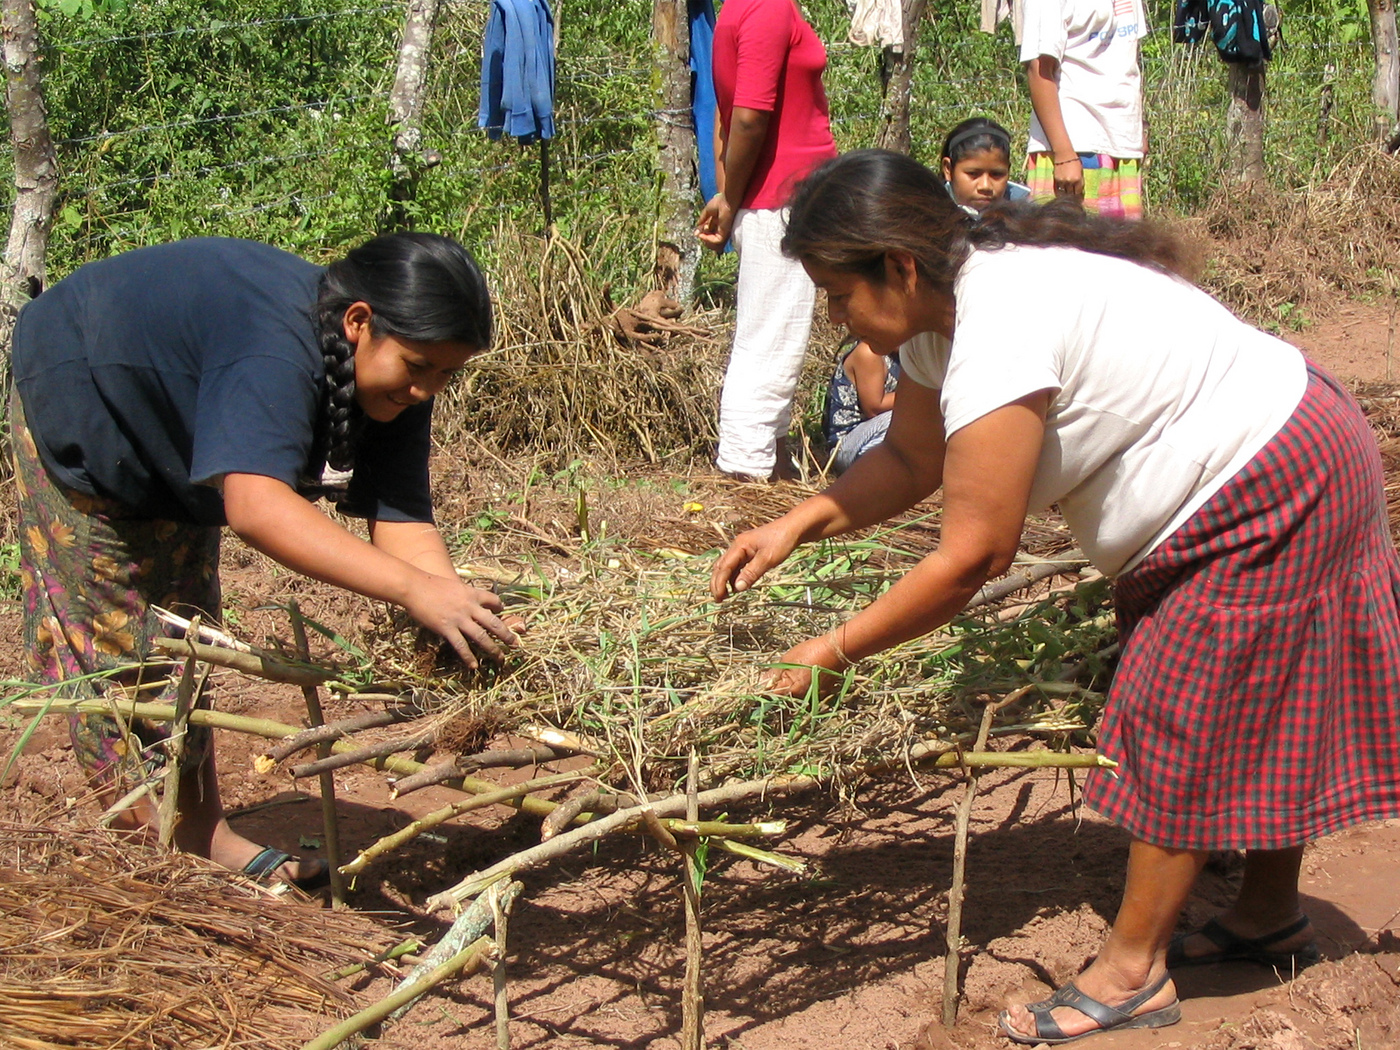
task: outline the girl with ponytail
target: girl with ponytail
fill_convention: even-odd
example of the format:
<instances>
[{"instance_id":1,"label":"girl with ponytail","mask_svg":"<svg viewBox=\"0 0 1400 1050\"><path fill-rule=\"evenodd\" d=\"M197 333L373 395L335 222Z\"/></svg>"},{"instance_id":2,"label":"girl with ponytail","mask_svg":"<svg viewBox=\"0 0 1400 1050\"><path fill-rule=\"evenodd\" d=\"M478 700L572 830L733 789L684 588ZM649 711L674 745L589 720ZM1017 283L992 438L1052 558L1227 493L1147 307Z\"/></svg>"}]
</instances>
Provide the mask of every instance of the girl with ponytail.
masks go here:
<instances>
[{"instance_id":1,"label":"girl with ponytail","mask_svg":"<svg viewBox=\"0 0 1400 1050\"><path fill-rule=\"evenodd\" d=\"M1122 655L1097 730L1097 749L1118 765L1088 777L1084 801L1132 833L1123 903L1106 943L1086 971L1042 1002L1010 1008L1001 1017L1002 1033L1019 1044L1065 1043L1105 1029L1169 1026L1181 1016L1170 969L1239 959L1291 971L1320 957L1296 889L1305 842L1354 823L1400 816L1400 562L1388 535L1382 467L1374 438L1350 394L1291 346L1243 323L1188 280L1193 254L1163 228L1088 215L1070 200L1034 206L994 203L976 218L959 209L935 174L903 155L868 150L844 155L817 170L795 189L783 247L826 293L831 319L903 365L888 435L829 488L781 518L738 536L712 572L714 597L747 589L798 545L876 524L943 488L940 547L869 606L828 634L785 653L773 687L796 695L834 681L857 660L947 624L987 581L1012 565L1027 510L1057 504L1084 553L1114 584ZM1198 930L1172 937L1177 916L1210 850L1246 849L1244 880L1236 903Z\"/></svg>"},{"instance_id":2,"label":"girl with ponytail","mask_svg":"<svg viewBox=\"0 0 1400 1050\"><path fill-rule=\"evenodd\" d=\"M137 687L154 638L166 631L150 607L164 606L217 623L221 610L217 569L221 525L293 571L398 605L451 643L470 667L516 643L495 595L461 584L433 520L428 480L432 399L492 338L491 303L483 276L468 251L446 237L407 232L375 238L323 270L275 247L208 237L137 250L83 267L24 307L14 332L11 421L19 503L26 651L33 677L73 696ZM310 886L326 880L326 864L261 847L236 834L223 819L209 735L192 730L186 737L176 843L228 867ZM164 735L157 725L136 720L129 733L106 716L80 716L71 722L75 753L109 803L164 759ZM342 527L307 499L331 495L343 513L368 519L368 542ZM152 827L157 807L147 796L122 818L132 830Z\"/></svg>"}]
</instances>

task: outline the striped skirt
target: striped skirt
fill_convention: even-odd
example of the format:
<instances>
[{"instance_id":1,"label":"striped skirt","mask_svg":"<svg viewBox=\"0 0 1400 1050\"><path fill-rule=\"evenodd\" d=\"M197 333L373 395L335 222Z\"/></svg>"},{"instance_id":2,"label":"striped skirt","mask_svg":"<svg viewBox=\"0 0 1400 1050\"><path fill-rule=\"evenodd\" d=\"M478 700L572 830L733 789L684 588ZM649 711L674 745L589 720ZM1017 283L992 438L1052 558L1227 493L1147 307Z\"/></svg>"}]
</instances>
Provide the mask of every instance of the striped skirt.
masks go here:
<instances>
[{"instance_id":1,"label":"striped skirt","mask_svg":"<svg viewBox=\"0 0 1400 1050\"><path fill-rule=\"evenodd\" d=\"M1092 772L1085 786L1085 802L1147 842L1182 849L1287 848L1362 821L1400 817L1400 562L1390 538L1378 446L1356 402L1326 374L1310 365L1307 392L1287 424L1240 472L1147 558L1116 582L1122 655L1099 728L1099 751L1121 763L1119 770Z\"/></svg>"},{"instance_id":2,"label":"striped skirt","mask_svg":"<svg viewBox=\"0 0 1400 1050\"><path fill-rule=\"evenodd\" d=\"M208 622L220 612L220 589L217 575L220 529L140 517L119 502L70 490L56 482L43 465L17 395L11 398L11 429L19 518L24 653L31 678L65 697L90 698L106 694L152 702L171 702L179 668L140 666L151 654L153 637L169 633L150 607L155 604L187 616L200 611ZM125 723L106 715L80 715L69 719L74 751L95 787L123 789L165 763L166 726L140 719ZM210 747L210 734L206 728L190 726L185 742L186 769L200 763Z\"/></svg>"},{"instance_id":3,"label":"striped skirt","mask_svg":"<svg viewBox=\"0 0 1400 1050\"><path fill-rule=\"evenodd\" d=\"M1085 210L1107 218L1138 220L1143 217L1143 203L1139 160L1118 158L1103 154L1079 154L1083 169ZM1040 204L1055 198L1054 165L1052 155L1046 151L1028 154L1026 163L1027 183L1033 202Z\"/></svg>"}]
</instances>

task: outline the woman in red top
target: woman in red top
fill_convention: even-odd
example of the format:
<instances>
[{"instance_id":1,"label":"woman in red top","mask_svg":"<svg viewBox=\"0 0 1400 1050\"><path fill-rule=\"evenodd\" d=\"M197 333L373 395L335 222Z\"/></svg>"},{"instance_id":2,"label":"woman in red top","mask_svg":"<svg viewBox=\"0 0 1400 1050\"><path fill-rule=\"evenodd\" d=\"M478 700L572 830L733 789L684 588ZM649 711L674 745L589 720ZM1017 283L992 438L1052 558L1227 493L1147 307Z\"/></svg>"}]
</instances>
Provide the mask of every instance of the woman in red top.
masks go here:
<instances>
[{"instance_id":1,"label":"woman in red top","mask_svg":"<svg viewBox=\"0 0 1400 1050\"><path fill-rule=\"evenodd\" d=\"M780 454L789 424L792 402L807 346L816 289L799 264L780 251L787 197L795 182L836 153L822 79L826 63L825 47L792 0L726 0L715 25L713 67L718 109L716 156L719 191L704 207L697 230L701 241L718 252L732 239L739 256L735 334L721 401L717 466L729 474L768 478L789 467Z\"/></svg>"}]
</instances>

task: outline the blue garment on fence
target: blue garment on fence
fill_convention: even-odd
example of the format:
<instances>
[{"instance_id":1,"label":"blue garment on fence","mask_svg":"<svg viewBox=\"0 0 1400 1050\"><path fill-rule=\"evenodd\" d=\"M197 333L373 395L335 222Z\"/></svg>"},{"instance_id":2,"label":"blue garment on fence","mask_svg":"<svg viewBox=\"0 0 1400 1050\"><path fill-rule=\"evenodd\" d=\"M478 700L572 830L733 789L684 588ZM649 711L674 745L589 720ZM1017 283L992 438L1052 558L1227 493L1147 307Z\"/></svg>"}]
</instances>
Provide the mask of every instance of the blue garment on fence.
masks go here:
<instances>
[{"instance_id":1,"label":"blue garment on fence","mask_svg":"<svg viewBox=\"0 0 1400 1050\"><path fill-rule=\"evenodd\" d=\"M688 14L690 26L690 69L692 73L692 108L698 155L698 178L702 200L707 202L717 193L716 160L714 145L716 109L717 102L713 80L712 58L714 28L716 17L712 0L688 0Z\"/></svg>"},{"instance_id":2,"label":"blue garment on fence","mask_svg":"<svg viewBox=\"0 0 1400 1050\"><path fill-rule=\"evenodd\" d=\"M499 139L503 133L517 138L523 144L554 137L555 65L552 12L547 0L493 0L484 40L478 125L486 129L491 140Z\"/></svg>"}]
</instances>

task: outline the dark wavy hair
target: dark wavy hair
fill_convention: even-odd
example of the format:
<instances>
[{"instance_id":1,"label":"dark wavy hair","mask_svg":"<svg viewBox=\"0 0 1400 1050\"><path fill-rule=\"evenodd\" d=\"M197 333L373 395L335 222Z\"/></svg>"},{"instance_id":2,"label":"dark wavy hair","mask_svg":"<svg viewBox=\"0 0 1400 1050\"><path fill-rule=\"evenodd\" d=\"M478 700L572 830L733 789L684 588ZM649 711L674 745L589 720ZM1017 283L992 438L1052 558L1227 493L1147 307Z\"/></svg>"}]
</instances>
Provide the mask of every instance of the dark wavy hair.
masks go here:
<instances>
[{"instance_id":1,"label":"dark wavy hair","mask_svg":"<svg viewBox=\"0 0 1400 1050\"><path fill-rule=\"evenodd\" d=\"M469 251L448 237L411 231L375 237L328 267L321 278L313 316L326 366L322 417L317 426L317 444L328 465L337 470L351 470L364 416L355 400L354 347L344 334L344 316L349 306L362 300L372 308L371 333L420 342L453 342L480 349L488 349L492 338L492 305L485 279Z\"/></svg>"},{"instance_id":2,"label":"dark wavy hair","mask_svg":"<svg viewBox=\"0 0 1400 1050\"><path fill-rule=\"evenodd\" d=\"M934 289L951 295L956 275L972 249L994 250L1010 245L1063 246L1120 258L1193 280L1198 262L1190 246L1165 227L1149 222L1124 222L1087 214L1077 200L1059 199L1042 206L1004 201L994 203L978 217L970 216L946 193L941 176L905 155L883 150L850 151L822 165L797 185L789 203L790 213L781 248L788 256L883 281L886 252L904 250L914 257L920 274Z\"/></svg>"}]
</instances>

